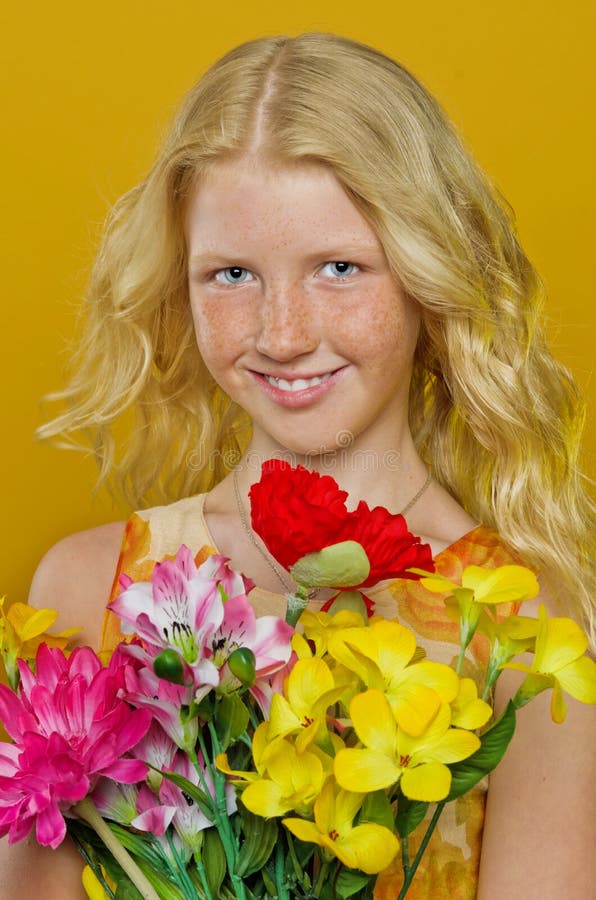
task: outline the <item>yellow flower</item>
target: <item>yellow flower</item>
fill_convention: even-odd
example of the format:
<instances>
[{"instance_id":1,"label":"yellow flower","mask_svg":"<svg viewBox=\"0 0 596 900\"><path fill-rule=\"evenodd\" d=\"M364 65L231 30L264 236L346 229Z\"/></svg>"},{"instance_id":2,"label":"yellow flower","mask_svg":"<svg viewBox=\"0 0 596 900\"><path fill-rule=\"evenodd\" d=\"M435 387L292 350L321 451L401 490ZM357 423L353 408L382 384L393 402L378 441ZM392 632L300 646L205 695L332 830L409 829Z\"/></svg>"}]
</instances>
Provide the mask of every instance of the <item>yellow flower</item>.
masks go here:
<instances>
[{"instance_id":1,"label":"yellow flower","mask_svg":"<svg viewBox=\"0 0 596 900\"><path fill-rule=\"evenodd\" d=\"M321 657L325 654L330 640L333 635L346 629L357 627L364 627L365 623L363 617L357 612L344 609L333 615L326 612L314 613L306 609L302 614L299 621L303 627L305 636L314 643L317 656Z\"/></svg>"},{"instance_id":2,"label":"yellow flower","mask_svg":"<svg viewBox=\"0 0 596 900\"><path fill-rule=\"evenodd\" d=\"M442 800L448 795L451 784L451 773L446 764L459 761L471 755L480 747L480 741L473 733L450 727L451 717L449 706L443 703L436 716L424 733L416 737L407 734L397 723L387 699L379 690L370 690L354 697L350 705L350 713L355 730L364 748L339 750L334 761L335 778L345 790L368 792L386 788L399 782L403 793L411 799L430 802Z\"/></svg>"},{"instance_id":3,"label":"yellow flower","mask_svg":"<svg viewBox=\"0 0 596 900\"><path fill-rule=\"evenodd\" d=\"M476 683L470 678L460 678L459 691L457 696L451 705L451 724L465 729L472 730L482 727L490 718L492 714L492 709L490 705L478 697Z\"/></svg>"},{"instance_id":4,"label":"yellow flower","mask_svg":"<svg viewBox=\"0 0 596 900\"><path fill-rule=\"evenodd\" d=\"M298 659L284 685L284 695L274 694L270 709L268 736L269 740L297 733L296 748L299 753L304 751L314 740L322 747L331 749L326 724L327 709L336 702L344 691L344 687L336 685L331 671L325 662L318 658Z\"/></svg>"},{"instance_id":5,"label":"yellow flower","mask_svg":"<svg viewBox=\"0 0 596 900\"><path fill-rule=\"evenodd\" d=\"M369 627L351 629L334 635L329 642L329 653L345 667L354 672L367 687L381 691L385 694L400 727L413 736L421 734L434 718L443 702L449 703L455 699L459 688L457 675L449 666L431 661L411 662L416 656L417 650L415 637L410 630L396 622L379 618L372 620Z\"/></svg>"},{"instance_id":6,"label":"yellow flower","mask_svg":"<svg viewBox=\"0 0 596 900\"><path fill-rule=\"evenodd\" d=\"M436 573L429 576L421 570L411 570L426 577L420 578L420 584L433 593L450 593L446 600L447 612L454 621L459 621L461 650L457 670L459 674L463 663L464 652L471 640L481 619L487 618L484 606L493 606L503 603L513 603L515 612L519 608L519 604L536 596L539 592L539 586L535 574L528 568L516 565L504 565L491 570L474 565L466 567L463 571L460 585Z\"/></svg>"},{"instance_id":7,"label":"yellow flower","mask_svg":"<svg viewBox=\"0 0 596 900\"><path fill-rule=\"evenodd\" d=\"M45 643L51 647L65 648L71 636L81 630L80 628L69 629L54 635L45 632L56 620L58 613L51 609L37 609L19 602L12 603L5 613L4 606L6 598L2 597L0 601L0 649L11 688L16 689L19 678L17 663L18 657L28 661L34 659L40 644Z\"/></svg>"},{"instance_id":8,"label":"yellow flower","mask_svg":"<svg viewBox=\"0 0 596 900\"><path fill-rule=\"evenodd\" d=\"M302 819L286 818L281 821L299 840L317 844L336 857L347 867L358 869L369 874L375 874L386 868L391 862L399 850L398 838L386 827L373 823L365 823L354 826L353 821L364 800L364 794L348 792L341 789L330 779L324 786L314 805L314 823Z\"/></svg>"},{"instance_id":9,"label":"yellow flower","mask_svg":"<svg viewBox=\"0 0 596 900\"><path fill-rule=\"evenodd\" d=\"M262 776L251 779L242 795L243 804L254 814L267 818L282 815L290 810L306 815L310 814L314 802L331 772L332 759L314 748L312 752L306 751L298 753L295 746L287 739L276 742L274 750L267 757L266 769Z\"/></svg>"},{"instance_id":10,"label":"yellow flower","mask_svg":"<svg viewBox=\"0 0 596 900\"><path fill-rule=\"evenodd\" d=\"M551 715L554 722L563 723L567 713L563 690L579 701L589 704L596 704L596 663L584 655L588 645L587 637L578 624L571 619L563 617L548 617L545 607L541 604L539 610L538 629L534 656L531 666L516 662L511 662L502 667L528 672L527 676L513 699L518 708L524 705L542 690L552 687Z\"/></svg>"},{"instance_id":11,"label":"yellow flower","mask_svg":"<svg viewBox=\"0 0 596 900\"><path fill-rule=\"evenodd\" d=\"M474 602L493 605L508 602L520 603L538 596L539 587L535 574L528 568L516 565L504 565L491 570L476 566L468 566L463 571L460 585L438 574L429 575L421 570L412 570L426 576L419 581L424 587L434 593L452 592L463 589L472 592Z\"/></svg>"}]
</instances>

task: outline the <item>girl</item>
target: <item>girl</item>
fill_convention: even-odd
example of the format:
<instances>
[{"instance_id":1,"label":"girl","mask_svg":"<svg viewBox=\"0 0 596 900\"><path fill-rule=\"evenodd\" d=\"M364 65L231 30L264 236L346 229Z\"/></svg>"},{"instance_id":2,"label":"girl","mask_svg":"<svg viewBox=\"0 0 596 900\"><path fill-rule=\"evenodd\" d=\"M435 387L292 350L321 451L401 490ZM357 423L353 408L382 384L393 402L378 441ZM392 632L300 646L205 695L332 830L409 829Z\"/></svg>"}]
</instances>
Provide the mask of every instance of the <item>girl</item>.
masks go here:
<instances>
[{"instance_id":1,"label":"girl","mask_svg":"<svg viewBox=\"0 0 596 900\"><path fill-rule=\"evenodd\" d=\"M582 407L570 376L549 356L540 328L541 283L515 238L508 209L473 162L435 101L403 67L373 49L333 35L308 34L293 38L266 38L242 45L220 60L187 96L148 179L120 200L106 230L89 289L86 334L72 382L62 396L69 410L39 432L45 437L82 430L90 434L104 480L114 474L136 507L152 498L164 503L121 522L72 536L54 547L43 560L33 581L31 603L60 607L63 624L84 623L83 641L108 647L117 639L114 623L103 611L119 573L145 577L153 563L185 542L194 550L216 548L259 585L251 595L260 612L279 611L292 580L269 555L249 526L248 493L265 459L280 455L334 476L354 504L361 500L407 514L410 529L431 545L439 570L456 573L467 563L495 566L522 557L541 572L546 600L594 627L589 541L592 511L575 464ZM574 705L562 730L551 724L544 700L521 712L514 742L486 791L464 798L441 823L415 883L420 897L585 898L593 888L593 760L594 716ZM82 897L79 861L65 848L53 853L17 844L3 867L3 896L34 897L43 883L45 897ZM371 591L378 612L412 626L432 659L451 661L455 639L439 603L431 606L417 587L397 580ZM135 415L124 453L117 459L114 427L125 412ZM514 693L513 676L500 679L497 704Z\"/></svg>"}]
</instances>

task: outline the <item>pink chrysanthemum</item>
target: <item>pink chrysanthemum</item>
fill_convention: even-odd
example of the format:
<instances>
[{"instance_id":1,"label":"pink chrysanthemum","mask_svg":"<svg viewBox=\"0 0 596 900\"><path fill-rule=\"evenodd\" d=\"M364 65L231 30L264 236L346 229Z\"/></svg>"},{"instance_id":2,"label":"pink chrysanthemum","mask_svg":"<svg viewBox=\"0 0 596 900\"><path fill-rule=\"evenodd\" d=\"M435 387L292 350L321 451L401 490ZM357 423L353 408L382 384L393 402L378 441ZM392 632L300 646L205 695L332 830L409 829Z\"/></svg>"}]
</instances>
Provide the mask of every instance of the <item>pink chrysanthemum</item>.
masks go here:
<instances>
[{"instance_id":1,"label":"pink chrysanthemum","mask_svg":"<svg viewBox=\"0 0 596 900\"><path fill-rule=\"evenodd\" d=\"M0 744L0 836L9 835L9 844L24 839L35 824L38 843L55 848L63 841L66 831L64 813L91 791L100 776L127 783L142 781L147 773L147 766L139 760L122 758L145 734L150 725L151 713L147 710L132 710L123 697L127 664L120 655L105 668L95 653L88 647L76 648L68 660L61 650L41 645L37 654L36 673L20 659L20 696L0 684L0 719L15 744Z\"/></svg>"}]
</instances>

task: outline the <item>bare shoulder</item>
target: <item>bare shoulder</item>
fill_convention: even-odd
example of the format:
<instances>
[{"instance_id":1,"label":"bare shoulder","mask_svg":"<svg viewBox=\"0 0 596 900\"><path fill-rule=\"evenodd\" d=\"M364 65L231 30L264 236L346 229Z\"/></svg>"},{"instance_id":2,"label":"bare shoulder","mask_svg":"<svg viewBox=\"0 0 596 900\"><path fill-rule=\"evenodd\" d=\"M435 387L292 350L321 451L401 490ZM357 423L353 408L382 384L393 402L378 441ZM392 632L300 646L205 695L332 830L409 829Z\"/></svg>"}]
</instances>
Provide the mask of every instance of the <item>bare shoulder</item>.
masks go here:
<instances>
[{"instance_id":1,"label":"bare shoulder","mask_svg":"<svg viewBox=\"0 0 596 900\"><path fill-rule=\"evenodd\" d=\"M474 529L479 523L441 486L437 483L433 482L422 502L414 509L412 514L407 516L408 526L412 532L419 535L424 543L429 543L434 556L438 553L454 543L461 537Z\"/></svg>"},{"instance_id":2,"label":"bare shoulder","mask_svg":"<svg viewBox=\"0 0 596 900\"><path fill-rule=\"evenodd\" d=\"M33 577L29 598L30 604L36 607L49 607L58 610L59 618L55 626L56 630L78 626L84 627L78 641L97 646L105 605L108 600L118 560L124 532L124 521L106 524L70 535L57 543L44 555Z\"/></svg>"}]
</instances>

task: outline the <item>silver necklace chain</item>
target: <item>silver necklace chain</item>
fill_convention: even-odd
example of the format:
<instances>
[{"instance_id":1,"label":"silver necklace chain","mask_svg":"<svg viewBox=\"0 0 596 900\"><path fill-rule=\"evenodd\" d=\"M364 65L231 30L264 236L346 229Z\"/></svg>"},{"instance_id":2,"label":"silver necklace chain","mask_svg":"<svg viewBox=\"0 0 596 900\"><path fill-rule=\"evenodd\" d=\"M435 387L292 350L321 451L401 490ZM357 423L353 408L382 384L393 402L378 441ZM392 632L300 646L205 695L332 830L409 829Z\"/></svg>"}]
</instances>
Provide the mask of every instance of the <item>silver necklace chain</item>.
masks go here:
<instances>
[{"instance_id":1,"label":"silver necklace chain","mask_svg":"<svg viewBox=\"0 0 596 900\"><path fill-rule=\"evenodd\" d=\"M246 513L240 493L238 482L237 468L233 469L233 482L236 501L238 511L243 528L254 546L272 571L283 586L286 593L294 593L294 587L284 576L281 570L258 542L254 531L248 522Z\"/></svg>"},{"instance_id":2,"label":"silver necklace chain","mask_svg":"<svg viewBox=\"0 0 596 900\"><path fill-rule=\"evenodd\" d=\"M243 529L258 552L283 586L286 593L294 593L294 587L284 576L281 569L280 569L258 541L254 531L248 521L246 512L240 492L238 481L238 469L234 468L232 473L234 492L239 515ZM418 491L400 512L399 515L404 515L417 503L429 486L432 480L432 476L429 471L427 477L422 487Z\"/></svg>"}]
</instances>

